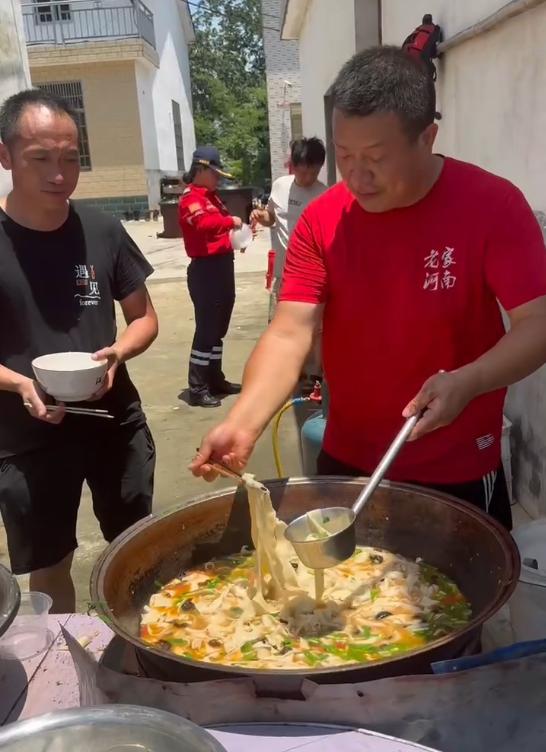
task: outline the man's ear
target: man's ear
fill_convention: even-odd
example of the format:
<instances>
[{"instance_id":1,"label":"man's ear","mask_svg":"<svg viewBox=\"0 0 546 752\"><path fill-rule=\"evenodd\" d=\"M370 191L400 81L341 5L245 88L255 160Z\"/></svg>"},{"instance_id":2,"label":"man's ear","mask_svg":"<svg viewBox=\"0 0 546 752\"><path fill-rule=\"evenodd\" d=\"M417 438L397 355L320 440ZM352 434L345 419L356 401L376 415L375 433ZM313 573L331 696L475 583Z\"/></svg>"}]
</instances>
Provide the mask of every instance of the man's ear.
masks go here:
<instances>
[{"instance_id":1,"label":"man's ear","mask_svg":"<svg viewBox=\"0 0 546 752\"><path fill-rule=\"evenodd\" d=\"M0 165L6 170L12 170L12 162L10 153L8 148L5 143L0 142Z\"/></svg>"},{"instance_id":2,"label":"man's ear","mask_svg":"<svg viewBox=\"0 0 546 752\"><path fill-rule=\"evenodd\" d=\"M435 141L438 133L438 126L436 123L432 123L421 133L420 138L424 146L431 150L432 150Z\"/></svg>"}]
</instances>

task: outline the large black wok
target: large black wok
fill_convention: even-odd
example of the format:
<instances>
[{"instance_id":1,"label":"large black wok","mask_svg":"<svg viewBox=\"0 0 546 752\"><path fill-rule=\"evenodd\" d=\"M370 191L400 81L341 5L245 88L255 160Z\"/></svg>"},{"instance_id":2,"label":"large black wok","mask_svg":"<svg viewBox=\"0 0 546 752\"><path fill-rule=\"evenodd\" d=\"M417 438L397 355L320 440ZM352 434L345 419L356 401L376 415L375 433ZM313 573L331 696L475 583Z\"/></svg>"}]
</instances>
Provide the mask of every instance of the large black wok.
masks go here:
<instances>
[{"instance_id":1,"label":"large black wok","mask_svg":"<svg viewBox=\"0 0 546 752\"><path fill-rule=\"evenodd\" d=\"M160 583L166 583L190 565L204 562L215 556L238 552L244 544L251 544L248 505L244 488L217 491L202 496L183 508L141 521L120 536L108 547L95 566L91 582L92 598L117 634L139 648L140 660L148 675L165 680L191 681L251 675L270 685L276 685L281 675L290 685L305 676L322 683L355 682L388 676L428 672L431 662L456 656L477 647L482 624L504 604L516 585L520 564L517 549L510 535L493 520L471 506L444 495L408 485L382 483L357 521L357 541L361 544L384 548L412 559L420 557L452 578L472 604L474 618L467 627L406 656L355 666L289 671L217 666L176 656L147 645L138 638L139 618L143 608ZM333 477L266 481L279 516L287 521L313 508L337 505L350 506L362 488L363 480Z\"/></svg>"},{"instance_id":2,"label":"large black wok","mask_svg":"<svg viewBox=\"0 0 546 752\"><path fill-rule=\"evenodd\" d=\"M0 636L5 633L15 618L19 609L20 603L20 589L16 578L4 566L0 564Z\"/></svg>"}]
</instances>

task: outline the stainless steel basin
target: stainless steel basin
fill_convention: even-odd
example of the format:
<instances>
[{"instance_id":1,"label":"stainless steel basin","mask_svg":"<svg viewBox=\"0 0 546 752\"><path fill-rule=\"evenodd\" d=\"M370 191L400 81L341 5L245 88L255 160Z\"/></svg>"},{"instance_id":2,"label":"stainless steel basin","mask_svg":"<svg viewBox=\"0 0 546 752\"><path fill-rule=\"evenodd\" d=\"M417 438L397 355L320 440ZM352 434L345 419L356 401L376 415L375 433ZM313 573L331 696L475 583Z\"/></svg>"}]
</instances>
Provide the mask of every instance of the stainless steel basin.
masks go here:
<instances>
[{"instance_id":1,"label":"stainless steel basin","mask_svg":"<svg viewBox=\"0 0 546 752\"><path fill-rule=\"evenodd\" d=\"M150 708L127 705L111 705L75 709L53 713L10 725L0 731L0 749L4 752L145 752L225 752L225 748L203 729L177 715Z\"/></svg>"}]
</instances>

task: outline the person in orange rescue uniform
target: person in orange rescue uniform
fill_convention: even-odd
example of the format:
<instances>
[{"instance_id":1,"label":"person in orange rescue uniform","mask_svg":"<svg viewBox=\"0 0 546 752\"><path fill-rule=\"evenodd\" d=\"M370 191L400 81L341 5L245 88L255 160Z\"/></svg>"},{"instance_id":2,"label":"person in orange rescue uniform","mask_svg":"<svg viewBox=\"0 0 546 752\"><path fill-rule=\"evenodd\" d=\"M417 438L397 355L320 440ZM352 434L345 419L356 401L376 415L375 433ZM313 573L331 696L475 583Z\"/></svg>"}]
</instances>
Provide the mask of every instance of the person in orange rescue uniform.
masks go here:
<instances>
[{"instance_id":1,"label":"person in orange rescue uniform","mask_svg":"<svg viewBox=\"0 0 546 752\"><path fill-rule=\"evenodd\" d=\"M187 274L188 289L194 306L196 327L190 356L189 373L190 405L204 407L219 407L221 397L240 392L241 386L227 381L222 370L223 340L228 330L235 299L234 256L230 235L231 230L242 228L242 218L230 215L218 194L218 187L222 178L232 179L231 175L223 170L218 150L213 146L198 147L194 153L190 171L184 175L183 181L187 186L182 195L179 206L179 219L186 251L191 260Z\"/></svg>"}]
</instances>

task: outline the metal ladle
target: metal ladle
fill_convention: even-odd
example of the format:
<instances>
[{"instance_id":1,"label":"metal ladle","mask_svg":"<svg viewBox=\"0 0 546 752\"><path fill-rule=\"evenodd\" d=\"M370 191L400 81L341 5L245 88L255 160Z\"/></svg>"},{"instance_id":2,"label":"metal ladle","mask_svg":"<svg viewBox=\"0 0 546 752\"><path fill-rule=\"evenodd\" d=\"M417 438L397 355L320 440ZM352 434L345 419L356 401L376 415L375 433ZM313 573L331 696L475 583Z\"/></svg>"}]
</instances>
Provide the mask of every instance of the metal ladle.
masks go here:
<instances>
[{"instance_id":1,"label":"metal ladle","mask_svg":"<svg viewBox=\"0 0 546 752\"><path fill-rule=\"evenodd\" d=\"M335 507L314 510L297 518L290 523L285 531L285 536L292 544L299 558L306 567L319 570L333 567L349 558L354 553L356 546L356 536L355 527L356 519L377 488L389 468L408 438L423 413L408 418L404 425L390 446L363 490L359 495L351 508Z\"/></svg>"}]
</instances>

